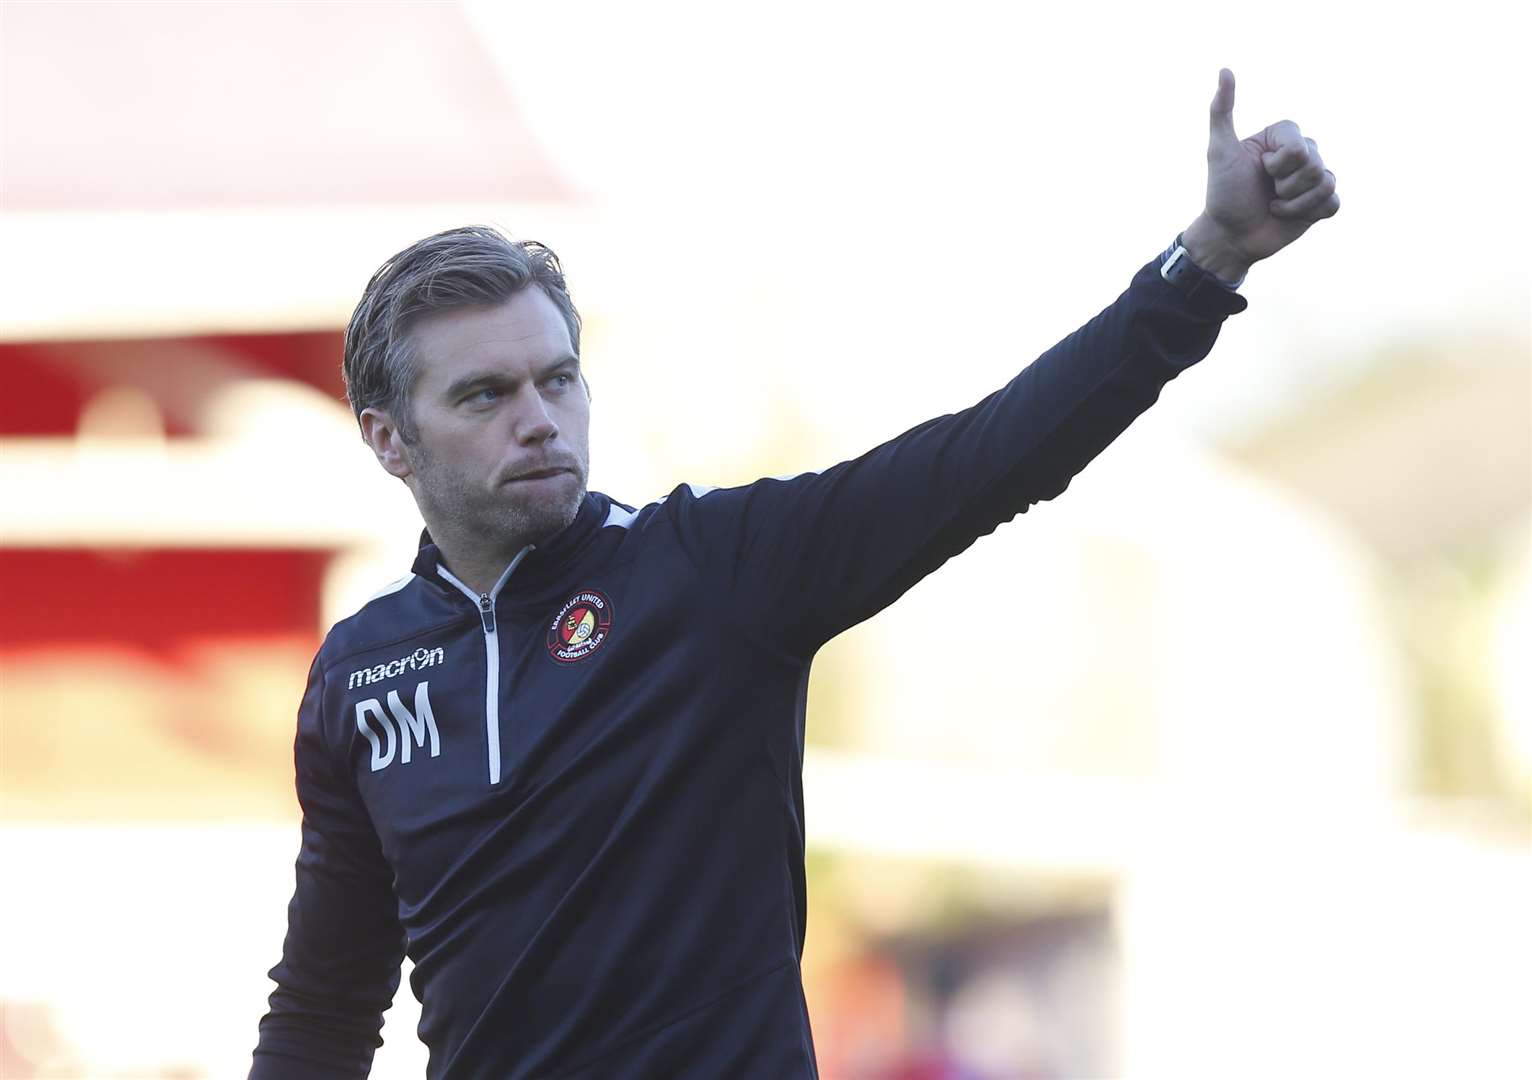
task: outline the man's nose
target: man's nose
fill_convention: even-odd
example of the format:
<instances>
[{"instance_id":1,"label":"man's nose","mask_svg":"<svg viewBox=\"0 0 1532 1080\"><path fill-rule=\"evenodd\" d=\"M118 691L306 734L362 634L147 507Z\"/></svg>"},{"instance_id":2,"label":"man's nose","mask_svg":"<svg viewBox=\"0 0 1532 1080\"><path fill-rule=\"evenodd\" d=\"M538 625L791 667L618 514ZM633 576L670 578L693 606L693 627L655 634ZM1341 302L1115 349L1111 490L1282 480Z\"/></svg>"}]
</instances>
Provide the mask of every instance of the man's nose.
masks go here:
<instances>
[{"instance_id":1,"label":"man's nose","mask_svg":"<svg viewBox=\"0 0 1532 1080\"><path fill-rule=\"evenodd\" d=\"M525 445L531 445L548 441L556 437L558 433L558 427L548 409L547 404L541 394L533 391L527 395L531 403L525 404L517 412L515 437L518 442Z\"/></svg>"}]
</instances>

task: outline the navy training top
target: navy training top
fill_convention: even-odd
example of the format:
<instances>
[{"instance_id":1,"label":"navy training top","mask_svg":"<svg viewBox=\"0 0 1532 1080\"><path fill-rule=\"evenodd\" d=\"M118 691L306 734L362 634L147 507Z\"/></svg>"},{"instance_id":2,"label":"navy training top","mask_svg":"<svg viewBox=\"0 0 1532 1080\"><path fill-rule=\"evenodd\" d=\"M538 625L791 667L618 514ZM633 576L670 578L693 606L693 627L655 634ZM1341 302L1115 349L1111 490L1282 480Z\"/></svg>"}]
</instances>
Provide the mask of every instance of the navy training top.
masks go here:
<instances>
[{"instance_id":1,"label":"navy training top","mask_svg":"<svg viewBox=\"0 0 1532 1080\"><path fill-rule=\"evenodd\" d=\"M1248 303L1210 278L1172 285L1158 273L1164 254L1140 269L1116 301L973 407L929 421L856 458L820 472L718 490L681 485L660 501L636 508L589 491L571 525L545 546L523 550L490 594L477 596L450 573L426 534L411 573L332 628L314 660L298 716L294 763L303 824L288 929L250 1075L253 1080L366 1077L407 953L433 1080L549 1078L805 1078L818 1076L799 968L806 923L802 759L809 664L822 643L879 611L951 557L1036 503L1053 498L1185 369L1209 353L1223 320Z\"/></svg>"}]
</instances>

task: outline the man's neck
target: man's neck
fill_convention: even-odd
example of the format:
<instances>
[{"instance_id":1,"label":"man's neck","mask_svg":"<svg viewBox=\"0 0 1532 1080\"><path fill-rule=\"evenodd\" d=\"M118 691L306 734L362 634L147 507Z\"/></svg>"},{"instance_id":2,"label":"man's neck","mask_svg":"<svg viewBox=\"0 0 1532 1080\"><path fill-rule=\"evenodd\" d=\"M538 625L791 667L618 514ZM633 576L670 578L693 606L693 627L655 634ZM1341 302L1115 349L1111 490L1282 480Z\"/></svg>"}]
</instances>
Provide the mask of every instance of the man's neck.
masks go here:
<instances>
[{"instance_id":1,"label":"man's neck","mask_svg":"<svg viewBox=\"0 0 1532 1080\"><path fill-rule=\"evenodd\" d=\"M433 532L432 537L442 555L442 562L448 571L476 593L486 595L491 593L505 570L522 550L531 545L527 543L511 547L454 544L449 540L437 538Z\"/></svg>"},{"instance_id":2,"label":"man's neck","mask_svg":"<svg viewBox=\"0 0 1532 1080\"><path fill-rule=\"evenodd\" d=\"M569 522L539 535L523 533L488 538L478 531L465 534L453 528L450 522L425 522L431 537L441 554L443 564L451 574L481 596L490 594L508 566L525 550L532 547L545 547L570 527L574 520L572 516Z\"/></svg>"},{"instance_id":3,"label":"man's neck","mask_svg":"<svg viewBox=\"0 0 1532 1080\"><path fill-rule=\"evenodd\" d=\"M478 529L464 529L464 524L449 517L444 520L439 515L423 514L430 537L440 553L441 563L449 573L478 595L490 595L506 568L527 546L534 546L538 539L521 531L497 535Z\"/></svg>"}]
</instances>

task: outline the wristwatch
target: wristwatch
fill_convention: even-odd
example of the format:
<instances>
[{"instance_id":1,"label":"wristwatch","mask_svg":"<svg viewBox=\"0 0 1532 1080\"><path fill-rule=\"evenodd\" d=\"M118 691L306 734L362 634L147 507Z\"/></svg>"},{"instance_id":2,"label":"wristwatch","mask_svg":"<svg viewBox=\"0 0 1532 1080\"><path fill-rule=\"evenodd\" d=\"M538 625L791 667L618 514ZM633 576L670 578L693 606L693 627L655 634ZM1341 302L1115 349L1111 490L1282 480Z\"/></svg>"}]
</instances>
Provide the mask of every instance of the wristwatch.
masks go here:
<instances>
[{"instance_id":1,"label":"wristwatch","mask_svg":"<svg viewBox=\"0 0 1532 1080\"><path fill-rule=\"evenodd\" d=\"M1192 261L1183 242L1183 234L1178 234L1175 240L1162 256L1160 271L1162 278L1190 297L1205 289L1216 288L1229 292L1235 291L1244 280L1245 275L1231 285L1205 270Z\"/></svg>"}]
</instances>

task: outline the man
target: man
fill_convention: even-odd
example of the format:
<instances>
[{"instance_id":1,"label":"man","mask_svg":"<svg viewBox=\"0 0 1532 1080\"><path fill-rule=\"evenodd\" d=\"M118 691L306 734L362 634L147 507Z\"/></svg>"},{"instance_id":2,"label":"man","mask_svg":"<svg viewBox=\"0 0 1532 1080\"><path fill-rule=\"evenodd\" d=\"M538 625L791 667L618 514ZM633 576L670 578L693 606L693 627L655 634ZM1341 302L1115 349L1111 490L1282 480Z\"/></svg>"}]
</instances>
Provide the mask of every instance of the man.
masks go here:
<instances>
[{"instance_id":1,"label":"man","mask_svg":"<svg viewBox=\"0 0 1532 1080\"><path fill-rule=\"evenodd\" d=\"M1316 144L1286 120L1240 142L1232 126L1233 74L1222 70L1212 105L1206 208L1167 251L1138 271L1120 298L975 407L931 421L828 471L719 491L680 485L662 500L637 508L587 490L589 395L580 367L579 320L552 252L481 229L454 230L425 239L391 259L370 282L345 336L345 377L363 435L384 468L410 487L428 527L412 572L332 629L314 662L298 719L295 758L303 827L289 927L251 1077L365 1077L407 952L433 1078L776 1078L817 1076L799 969L806 915L801 763L809 663L825 641L888 605L927 573L1038 501L1050 499L1159 396L1162 386L1209 352L1224 318L1247 307L1235 290L1247 271L1339 208Z\"/></svg>"}]
</instances>

